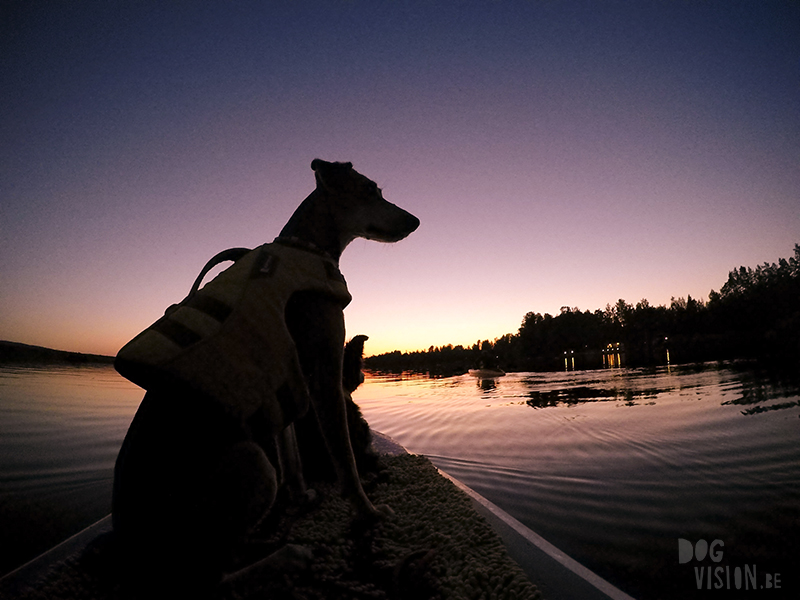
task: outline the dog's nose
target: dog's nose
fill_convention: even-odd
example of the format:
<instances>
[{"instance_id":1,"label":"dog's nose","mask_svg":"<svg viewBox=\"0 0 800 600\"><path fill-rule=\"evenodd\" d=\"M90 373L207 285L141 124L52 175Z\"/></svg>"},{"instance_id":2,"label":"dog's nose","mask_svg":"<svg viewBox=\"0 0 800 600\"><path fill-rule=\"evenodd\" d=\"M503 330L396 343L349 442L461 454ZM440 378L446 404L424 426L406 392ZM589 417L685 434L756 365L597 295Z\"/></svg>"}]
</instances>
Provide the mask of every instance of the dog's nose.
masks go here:
<instances>
[{"instance_id":1,"label":"dog's nose","mask_svg":"<svg viewBox=\"0 0 800 600\"><path fill-rule=\"evenodd\" d=\"M408 225L408 229L409 233L413 232L418 228L420 224L420 220L415 216L410 213L407 213L408 217L407 219Z\"/></svg>"}]
</instances>

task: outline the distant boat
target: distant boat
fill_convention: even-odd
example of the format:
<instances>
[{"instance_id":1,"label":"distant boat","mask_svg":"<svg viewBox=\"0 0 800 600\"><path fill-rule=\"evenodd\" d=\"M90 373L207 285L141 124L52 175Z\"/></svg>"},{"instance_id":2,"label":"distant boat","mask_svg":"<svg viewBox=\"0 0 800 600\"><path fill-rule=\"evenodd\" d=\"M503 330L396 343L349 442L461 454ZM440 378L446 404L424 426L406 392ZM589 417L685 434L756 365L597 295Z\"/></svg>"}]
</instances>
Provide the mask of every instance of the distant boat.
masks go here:
<instances>
[{"instance_id":1,"label":"distant boat","mask_svg":"<svg viewBox=\"0 0 800 600\"><path fill-rule=\"evenodd\" d=\"M505 372L499 369L485 368L480 368L478 369L469 369L469 375L483 379L487 379L504 376Z\"/></svg>"}]
</instances>

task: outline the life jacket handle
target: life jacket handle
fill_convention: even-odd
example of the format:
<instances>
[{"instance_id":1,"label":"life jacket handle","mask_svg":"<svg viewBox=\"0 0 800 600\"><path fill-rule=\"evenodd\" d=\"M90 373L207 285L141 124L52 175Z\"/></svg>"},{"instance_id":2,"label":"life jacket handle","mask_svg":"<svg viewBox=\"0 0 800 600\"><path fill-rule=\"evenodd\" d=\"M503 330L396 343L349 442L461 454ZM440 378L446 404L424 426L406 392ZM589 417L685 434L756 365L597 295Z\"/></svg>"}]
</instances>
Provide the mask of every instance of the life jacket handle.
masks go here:
<instances>
[{"instance_id":1,"label":"life jacket handle","mask_svg":"<svg viewBox=\"0 0 800 600\"><path fill-rule=\"evenodd\" d=\"M194 282L187 298L191 298L198 290L206 274L217 265L223 262L230 261L236 261L240 259L253 249L237 247L224 250L218 253L207 262Z\"/></svg>"}]
</instances>

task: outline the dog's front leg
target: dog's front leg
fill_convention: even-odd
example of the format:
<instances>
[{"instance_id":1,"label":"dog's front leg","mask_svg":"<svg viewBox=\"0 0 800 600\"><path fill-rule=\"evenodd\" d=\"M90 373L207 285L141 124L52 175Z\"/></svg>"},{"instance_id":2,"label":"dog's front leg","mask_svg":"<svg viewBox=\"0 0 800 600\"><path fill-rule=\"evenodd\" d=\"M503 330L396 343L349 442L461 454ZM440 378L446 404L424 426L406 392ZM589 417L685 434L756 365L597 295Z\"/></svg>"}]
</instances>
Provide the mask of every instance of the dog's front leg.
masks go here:
<instances>
[{"instance_id":1,"label":"dog's front leg","mask_svg":"<svg viewBox=\"0 0 800 600\"><path fill-rule=\"evenodd\" d=\"M290 424L278 435L278 447L279 455L284 481L291 496L296 499L310 499L309 491L306 487L302 469L302 465L295 431L294 424Z\"/></svg>"},{"instance_id":2,"label":"dog's front leg","mask_svg":"<svg viewBox=\"0 0 800 600\"><path fill-rule=\"evenodd\" d=\"M342 383L343 352L345 336L344 318L340 305L326 297L311 293L296 293L287 307L287 323L294 339L304 374L307 380L311 397L328 450L331 456L345 495L350 498L359 514L363 516L378 516L390 514L391 510L386 507L376 509L366 495L361 484L351 444L347 421L347 413Z\"/></svg>"},{"instance_id":3,"label":"dog's front leg","mask_svg":"<svg viewBox=\"0 0 800 600\"><path fill-rule=\"evenodd\" d=\"M379 513L368 498L362 488L352 447L347 420L347 413L345 399L341 383L342 348L344 339L342 335L342 343L338 344L339 352L330 354L332 361L330 365L321 365L314 370L313 383L311 390L312 401L318 416L322 432L337 471L337 475L343 489L343 493L353 502L358 514L377 516Z\"/></svg>"}]
</instances>

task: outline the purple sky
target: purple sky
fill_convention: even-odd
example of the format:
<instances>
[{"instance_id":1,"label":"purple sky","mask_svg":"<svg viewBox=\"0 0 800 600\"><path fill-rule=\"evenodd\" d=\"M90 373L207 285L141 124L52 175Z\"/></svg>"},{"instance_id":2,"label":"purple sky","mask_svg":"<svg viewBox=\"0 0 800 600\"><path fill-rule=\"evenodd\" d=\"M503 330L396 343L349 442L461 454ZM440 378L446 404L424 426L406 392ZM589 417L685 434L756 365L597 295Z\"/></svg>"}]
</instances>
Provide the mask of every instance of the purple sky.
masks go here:
<instances>
[{"instance_id":1,"label":"purple sky","mask_svg":"<svg viewBox=\"0 0 800 600\"><path fill-rule=\"evenodd\" d=\"M516 332L526 311L558 313L562 305L594 310L620 299L668 304L672 296L703 298L723 285L731 268L789 257L800 240L800 4L794 1L468 2L16 2L4 2L0 14L0 339L110 355L184 296L206 259L227 246L254 246L274 238L299 202L313 189L312 158L349 161L383 188L385 197L417 215L423 224L410 238L391 246L358 240L345 253L341 265L355 299L345 312L350 335L369 334L368 353L470 343Z\"/></svg>"}]
</instances>

